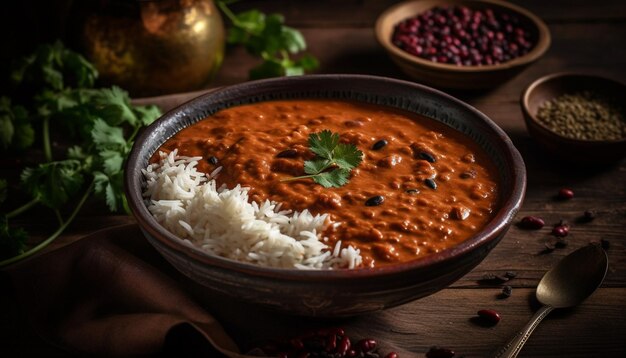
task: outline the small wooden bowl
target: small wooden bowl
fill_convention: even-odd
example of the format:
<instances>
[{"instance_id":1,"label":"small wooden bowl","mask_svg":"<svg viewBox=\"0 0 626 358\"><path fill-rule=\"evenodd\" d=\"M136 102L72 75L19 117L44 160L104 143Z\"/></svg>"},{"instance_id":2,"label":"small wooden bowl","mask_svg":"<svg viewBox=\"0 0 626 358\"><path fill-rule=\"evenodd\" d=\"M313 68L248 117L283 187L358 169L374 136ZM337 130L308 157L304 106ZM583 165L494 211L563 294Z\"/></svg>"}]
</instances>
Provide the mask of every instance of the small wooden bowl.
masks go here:
<instances>
[{"instance_id":1,"label":"small wooden bowl","mask_svg":"<svg viewBox=\"0 0 626 358\"><path fill-rule=\"evenodd\" d=\"M527 10L515 5L501 1L493 0L412 0L397 4L388 9L378 17L375 28L375 33L378 41L389 54L392 60L411 78L430 85L446 88L463 89L486 89L495 87L515 76L529 65L539 59L549 48L551 41L550 33L546 24L538 17ZM466 6L472 9L492 9L516 14L532 32L536 45L526 54L503 63L493 65L473 66L461 66L450 64L438 63L412 55L395 46L392 41L395 26L402 21L437 6Z\"/></svg>"},{"instance_id":2,"label":"small wooden bowl","mask_svg":"<svg viewBox=\"0 0 626 358\"><path fill-rule=\"evenodd\" d=\"M579 140L566 137L554 132L538 121L536 115L539 108L545 102L564 94L585 91L591 91L611 97L617 97L620 103L626 103L626 85L601 76L570 73L556 73L539 78L532 83L521 93L521 106L528 131L542 146L554 156L559 159L577 163L591 165L595 164L602 165L612 163L620 159L626 155L626 137L619 140Z\"/></svg>"}]
</instances>

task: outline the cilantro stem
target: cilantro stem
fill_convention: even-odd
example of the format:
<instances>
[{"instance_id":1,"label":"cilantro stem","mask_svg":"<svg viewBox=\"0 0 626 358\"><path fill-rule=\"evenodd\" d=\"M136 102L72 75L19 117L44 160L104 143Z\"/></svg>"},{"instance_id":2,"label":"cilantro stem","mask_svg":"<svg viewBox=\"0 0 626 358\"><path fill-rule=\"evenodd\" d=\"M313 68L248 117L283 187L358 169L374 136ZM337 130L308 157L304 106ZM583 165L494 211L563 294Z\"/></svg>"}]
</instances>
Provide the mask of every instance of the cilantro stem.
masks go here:
<instances>
[{"instance_id":1,"label":"cilantro stem","mask_svg":"<svg viewBox=\"0 0 626 358\"><path fill-rule=\"evenodd\" d=\"M297 180L302 179L312 178L317 176L320 174L318 173L316 174L308 175L295 177L285 178L280 180L280 182L285 182Z\"/></svg>"},{"instance_id":2,"label":"cilantro stem","mask_svg":"<svg viewBox=\"0 0 626 358\"><path fill-rule=\"evenodd\" d=\"M42 130L43 136L43 147L45 158L47 162L52 162L53 159L52 154L50 141L49 126L49 118L47 115L43 120L43 126Z\"/></svg>"},{"instance_id":3,"label":"cilantro stem","mask_svg":"<svg viewBox=\"0 0 626 358\"><path fill-rule=\"evenodd\" d=\"M219 8L220 8L229 19L233 23L238 25L239 23L236 16L235 15L228 7L226 3L226 1L218 1L217 3Z\"/></svg>"},{"instance_id":4,"label":"cilantro stem","mask_svg":"<svg viewBox=\"0 0 626 358\"><path fill-rule=\"evenodd\" d=\"M10 219L19 215L28 210L40 202L38 198L34 198L34 199L20 207L6 214L6 219Z\"/></svg>"},{"instance_id":5,"label":"cilantro stem","mask_svg":"<svg viewBox=\"0 0 626 358\"><path fill-rule=\"evenodd\" d=\"M67 220L50 236L42 242L28 251L21 254L0 262L0 267L3 267L31 256L37 253L47 246L65 231L65 230L74 219L85 203L89 197L93 190L95 186L95 181L94 179Z\"/></svg>"},{"instance_id":6,"label":"cilantro stem","mask_svg":"<svg viewBox=\"0 0 626 358\"><path fill-rule=\"evenodd\" d=\"M64 223L63 219L59 210L57 209L54 210L56 216L59 223L59 225L63 225Z\"/></svg>"}]
</instances>

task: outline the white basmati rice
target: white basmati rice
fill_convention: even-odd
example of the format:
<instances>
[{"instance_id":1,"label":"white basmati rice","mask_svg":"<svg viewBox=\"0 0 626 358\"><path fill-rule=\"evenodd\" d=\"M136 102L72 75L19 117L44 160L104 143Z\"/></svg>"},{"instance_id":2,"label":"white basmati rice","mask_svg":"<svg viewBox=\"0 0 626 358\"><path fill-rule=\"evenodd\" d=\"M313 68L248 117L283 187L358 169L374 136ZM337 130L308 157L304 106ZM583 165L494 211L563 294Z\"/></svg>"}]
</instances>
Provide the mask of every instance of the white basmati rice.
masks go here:
<instances>
[{"instance_id":1,"label":"white basmati rice","mask_svg":"<svg viewBox=\"0 0 626 358\"><path fill-rule=\"evenodd\" d=\"M160 162L149 165L143 172L147 182L143 196L149 200L148 209L160 224L177 236L194 246L213 254L258 265L285 268L312 269L355 268L363 262L359 250L350 246L342 248L340 240L332 249L325 244L321 232L331 223L328 214L312 215L307 209L301 212L280 210L280 204L268 201L261 203L249 202L248 195L249 189L238 185L230 190L223 185L218 188L214 178L219 174L221 166L209 174L198 172L196 167L201 157L178 156L175 150L168 154L160 152Z\"/></svg>"}]
</instances>

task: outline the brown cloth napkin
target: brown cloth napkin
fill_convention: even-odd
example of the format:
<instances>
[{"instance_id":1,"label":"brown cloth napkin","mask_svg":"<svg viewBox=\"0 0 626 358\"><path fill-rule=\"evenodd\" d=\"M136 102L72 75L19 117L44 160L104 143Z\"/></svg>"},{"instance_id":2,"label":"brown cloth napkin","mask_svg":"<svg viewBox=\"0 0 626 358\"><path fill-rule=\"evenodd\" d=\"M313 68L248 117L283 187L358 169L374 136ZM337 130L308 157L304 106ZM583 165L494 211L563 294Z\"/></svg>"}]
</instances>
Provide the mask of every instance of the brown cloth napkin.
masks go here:
<instances>
[{"instance_id":1,"label":"brown cloth napkin","mask_svg":"<svg viewBox=\"0 0 626 358\"><path fill-rule=\"evenodd\" d=\"M132 224L101 231L60 249L37 257L4 270L2 277L12 285L14 300L19 306L19 316L27 319L30 327L50 345L61 348L60 352L83 355L118 356L153 355L195 357L245 357L220 323L192 298L196 292L206 294L206 290L188 280L172 268L144 239L137 226ZM207 309L220 315L221 321L227 323L229 334L239 337L239 344L282 331L291 333L328 325L332 322L277 315L227 299L216 297ZM385 352L396 351L404 358L415 355L392 347L385 347Z\"/></svg>"}]
</instances>

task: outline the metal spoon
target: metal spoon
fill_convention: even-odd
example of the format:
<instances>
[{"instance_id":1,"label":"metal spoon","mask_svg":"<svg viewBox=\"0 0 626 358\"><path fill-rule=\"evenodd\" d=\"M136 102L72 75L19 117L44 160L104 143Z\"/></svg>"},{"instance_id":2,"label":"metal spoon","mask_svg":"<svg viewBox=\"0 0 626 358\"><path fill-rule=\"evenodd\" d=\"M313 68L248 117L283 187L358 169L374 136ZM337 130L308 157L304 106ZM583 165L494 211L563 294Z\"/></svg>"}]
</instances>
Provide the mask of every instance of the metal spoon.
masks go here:
<instances>
[{"instance_id":1,"label":"metal spoon","mask_svg":"<svg viewBox=\"0 0 626 358\"><path fill-rule=\"evenodd\" d=\"M608 259L604 250L598 245L589 245L573 252L564 258L543 276L537 287L536 294L537 299L543 305L534 315L522 330L504 347L496 354L494 358L512 358L517 356L533 331L543 319L555 308L566 308L575 306L581 303L598 288L604 279L608 268Z\"/></svg>"}]
</instances>

